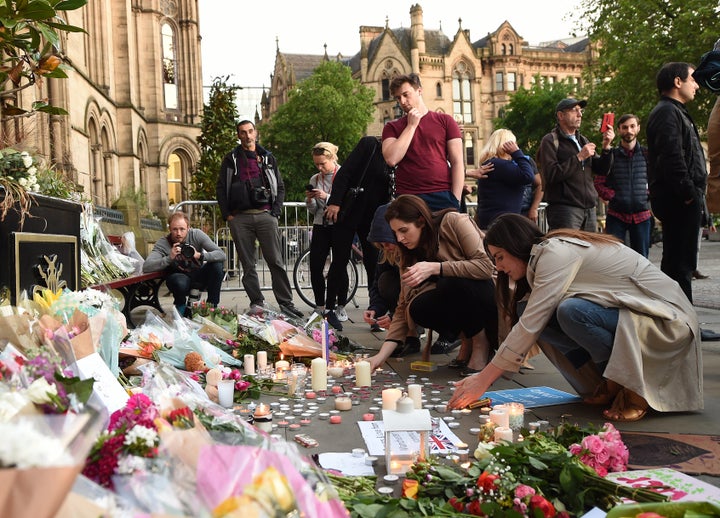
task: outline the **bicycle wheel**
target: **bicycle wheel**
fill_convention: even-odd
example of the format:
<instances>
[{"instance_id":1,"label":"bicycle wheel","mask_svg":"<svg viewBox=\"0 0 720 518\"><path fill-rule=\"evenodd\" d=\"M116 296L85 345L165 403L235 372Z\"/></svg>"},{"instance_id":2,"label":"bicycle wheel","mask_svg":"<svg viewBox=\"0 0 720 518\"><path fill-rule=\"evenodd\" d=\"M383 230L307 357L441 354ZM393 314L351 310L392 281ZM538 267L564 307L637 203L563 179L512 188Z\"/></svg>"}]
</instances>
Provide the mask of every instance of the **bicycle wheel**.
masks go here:
<instances>
[{"instance_id":1,"label":"bicycle wheel","mask_svg":"<svg viewBox=\"0 0 720 518\"><path fill-rule=\"evenodd\" d=\"M293 270L293 282L295 290L302 300L312 308L316 307L310 277L310 249L306 249L300 255L296 261ZM347 270L349 283L347 301L350 302L354 297L357 291L358 285L358 272L357 267L353 261L348 261ZM332 258L332 250L326 259L323 271L323 275L327 283L327 277Z\"/></svg>"}]
</instances>

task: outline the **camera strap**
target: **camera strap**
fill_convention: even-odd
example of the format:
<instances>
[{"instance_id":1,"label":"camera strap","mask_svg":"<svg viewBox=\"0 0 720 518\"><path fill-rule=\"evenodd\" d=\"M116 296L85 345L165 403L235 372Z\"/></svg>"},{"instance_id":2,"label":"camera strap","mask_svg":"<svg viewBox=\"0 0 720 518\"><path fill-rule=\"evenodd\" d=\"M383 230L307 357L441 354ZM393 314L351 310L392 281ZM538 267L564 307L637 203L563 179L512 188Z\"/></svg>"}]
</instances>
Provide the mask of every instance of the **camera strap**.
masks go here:
<instances>
[{"instance_id":1,"label":"camera strap","mask_svg":"<svg viewBox=\"0 0 720 518\"><path fill-rule=\"evenodd\" d=\"M378 143L376 139L375 141L372 152L369 157L362 172L359 180L355 188L361 187L367 171L377 151Z\"/></svg>"}]
</instances>

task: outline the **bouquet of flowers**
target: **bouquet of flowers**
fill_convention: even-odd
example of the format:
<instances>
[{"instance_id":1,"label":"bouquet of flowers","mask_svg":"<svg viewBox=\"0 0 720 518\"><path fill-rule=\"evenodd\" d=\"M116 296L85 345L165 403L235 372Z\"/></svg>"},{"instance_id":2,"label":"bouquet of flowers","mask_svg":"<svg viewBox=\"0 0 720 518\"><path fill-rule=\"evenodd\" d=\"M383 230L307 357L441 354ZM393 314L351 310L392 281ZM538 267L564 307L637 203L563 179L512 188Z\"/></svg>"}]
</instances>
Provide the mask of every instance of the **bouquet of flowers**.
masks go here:
<instances>
[{"instance_id":1,"label":"bouquet of flowers","mask_svg":"<svg viewBox=\"0 0 720 518\"><path fill-rule=\"evenodd\" d=\"M9 210L17 203L20 215L20 227L22 227L24 220L30 209L32 198L28 191L39 192L36 161L27 151L20 152L11 148L0 150L0 186L4 191L4 197L0 205L0 221L4 221Z\"/></svg>"},{"instance_id":2,"label":"bouquet of flowers","mask_svg":"<svg viewBox=\"0 0 720 518\"><path fill-rule=\"evenodd\" d=\"M124 255L114 246L109 242L100 225L99 219L94 216L92 203L85 203L80 223L81 253L81 279L83 287L98 285L131 275L135 269L134 260Z\"/></svg>"},{"instance_id":3,"label":"bouquet of flowers","mask_svg":"<svg viewBox=\"0 0 720 518\"><path fill-rule=\"evenodd\" d=\"M579 457L584 464L594 469L599 476L604 477L610 472L620 472L626 470L629 456L629 452L622 440L620 434L611 423L606 423L603 428L599 433L585 436L582 440L580 444L574 443L569 448L570 453Z\"/></svg>"},{"instance_id":4,"label":"bouquet of flowers","mask_svg":"<svg viewBox=\"0 0 720 518\"><path fill-rule=\"evenodd\" d=\"M232 336L237 336L238 328L238 321L237 314L234 310L221 306L215 306L204 301L198 303L194 303L191 308L192 316L193 320L197 320L202 323L208 321L219 326L226 331Z\"/></svg>"}]
</instances>

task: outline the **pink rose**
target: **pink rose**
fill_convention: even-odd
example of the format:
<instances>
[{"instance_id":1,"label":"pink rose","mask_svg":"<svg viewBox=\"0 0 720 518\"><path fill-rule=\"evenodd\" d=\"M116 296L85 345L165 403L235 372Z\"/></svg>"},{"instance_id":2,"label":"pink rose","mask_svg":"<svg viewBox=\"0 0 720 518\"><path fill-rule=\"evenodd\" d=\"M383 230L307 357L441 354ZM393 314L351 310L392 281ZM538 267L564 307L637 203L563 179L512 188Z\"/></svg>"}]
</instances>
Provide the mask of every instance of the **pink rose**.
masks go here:
<instances>
[{"instance_id":1,"label":"pink rose","mask_svg":"<svg viewBox=\"0 0 720 518\"><path fill-rule=\"evenodd\" d=\"M515 497L520 498L526 498L524 497L535 495L536 491L531 487L523 484L519 484L515 489Z\"/></svg>"},{"instance_id":2,"label":"pink rose","mask_svg":"<svg viewBox=\"0 0 720 518\"><path fill-rule=\"evenodd\" d=\"M591 435L583 438L582 443L583 446L592 453L595 454L605 449L604 441L596 435Z\"/></svg>"}]
</instances>

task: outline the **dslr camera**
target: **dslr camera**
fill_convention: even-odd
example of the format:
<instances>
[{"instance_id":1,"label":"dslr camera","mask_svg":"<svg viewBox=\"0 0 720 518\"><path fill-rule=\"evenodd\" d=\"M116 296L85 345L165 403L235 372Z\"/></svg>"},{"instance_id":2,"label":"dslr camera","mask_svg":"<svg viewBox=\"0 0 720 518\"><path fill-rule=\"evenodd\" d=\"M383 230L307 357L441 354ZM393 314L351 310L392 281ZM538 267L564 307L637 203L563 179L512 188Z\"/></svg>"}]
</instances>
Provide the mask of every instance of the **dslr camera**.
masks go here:
<instances>
[{"instance_id":1,"label":"dslr camera","mask_svg":"<svg viewBox=\"0 0 720 518\"><path fill-rule=\"evenodd\" d=\"M265 205L270 203L270 190L263 186L258 187L253 187L250 191L251 196L251 200L253 204L258 206Z\"/></svg>"},{"instance_id":2,"label":"dslr camera","mask_svg":"<svg viewBox=\"0 0 720 518\"><path fill-rule=\"evenodd\" d=\"M184 258L188 259L192 259L194 256L196 251L194 247L186 243L182 243L181 245L180 243L180 253Z\"/></svg>"}]
</instances>

